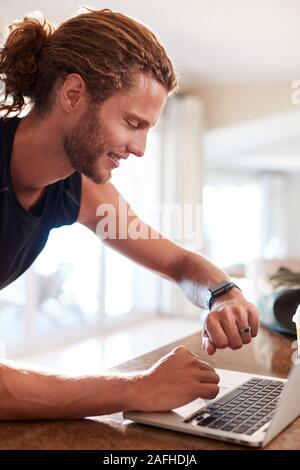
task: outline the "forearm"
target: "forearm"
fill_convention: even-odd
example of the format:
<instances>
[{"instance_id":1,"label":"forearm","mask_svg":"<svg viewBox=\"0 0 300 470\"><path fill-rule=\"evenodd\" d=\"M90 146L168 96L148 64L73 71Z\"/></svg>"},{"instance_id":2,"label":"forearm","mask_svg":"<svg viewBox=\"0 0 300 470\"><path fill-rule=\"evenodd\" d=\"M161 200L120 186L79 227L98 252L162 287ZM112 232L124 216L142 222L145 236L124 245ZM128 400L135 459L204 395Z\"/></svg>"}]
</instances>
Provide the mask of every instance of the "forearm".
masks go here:
<instances>
[{"instance_id":1,"label":"forearm","mask_svg":"<svg viewBox=\"0 0 300 470\"><path fill-rule=\"evenodd\" d=\"M133 376L127 375L106 375L79 377L67 377L13 367L10 363L0 364L0 420L64 419L77 418L111 413L129 409L134 398Z\"/></svg>"},{"instance_id":2,"label":"forearm","mask_svg":"<svg viewBox=\"0 0 300 470\"><path fill-rule=\"evenodd\" d=\"M172 350L150 367L144 371L132 374L100 375L102 376L70 378L17 368L8 363L0 364L0 420L69 419L133 410L140 411L167 411L184 405L198 398L211 399L217 395L219 378L211 366L201 361L183 345Z\"/></svg>"},{"instance_id":3,"label":"forearm","mask_svg":"<svg viewBox=\"0 0 300 470\"><path fill-rule=\"evenodd\" d=\"M182 250L181 256L177 260L174 266L174 278L185 294L194 304L205 307L209 288L218 283L229 278L228 274L217 267L202 255L186 250ZM240 291L238 289L234 289L226 294L227 298L240 295Z\"/></svg>"}]
</instances>

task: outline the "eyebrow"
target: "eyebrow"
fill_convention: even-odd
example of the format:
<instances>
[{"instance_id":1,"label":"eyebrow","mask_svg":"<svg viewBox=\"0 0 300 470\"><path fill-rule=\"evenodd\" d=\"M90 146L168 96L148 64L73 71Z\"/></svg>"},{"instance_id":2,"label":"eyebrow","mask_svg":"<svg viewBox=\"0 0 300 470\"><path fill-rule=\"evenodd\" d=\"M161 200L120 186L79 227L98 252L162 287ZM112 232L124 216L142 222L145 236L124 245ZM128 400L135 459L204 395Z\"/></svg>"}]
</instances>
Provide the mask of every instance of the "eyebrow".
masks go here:
<instances>
[{"instance_id":1,"label":"eyebrow","mask_svg":"<svg viewBox=\"0 0 300 470\"><path fill-rule=\"evenodd\" d=\"M131 112L126 114L129 119L133 119L139 121L140 124L144 127L153 127L157 124L155 122L153 126L152 126L150 122L147 120L141 117L137 114Z\"/></svg>"}]
</instances>

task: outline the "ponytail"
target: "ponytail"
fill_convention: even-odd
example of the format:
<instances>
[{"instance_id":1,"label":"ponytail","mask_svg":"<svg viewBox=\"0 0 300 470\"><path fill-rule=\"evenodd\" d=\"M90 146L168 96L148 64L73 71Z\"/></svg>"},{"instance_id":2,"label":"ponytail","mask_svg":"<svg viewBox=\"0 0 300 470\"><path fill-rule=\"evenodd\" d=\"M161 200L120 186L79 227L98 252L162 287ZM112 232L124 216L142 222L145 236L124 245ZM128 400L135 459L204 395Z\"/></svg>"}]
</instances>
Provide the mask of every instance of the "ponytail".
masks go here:
<instances>
[{"instance_id":1,"label":"ponytail","mask_svg":"<svg viewBox=\"0 0 300 470\"><path fill-rule=\"evenodd\" d=\"M25 104L25 97L34 101L35 95L35 89L39 72L39 63L40 53L47 43L49 37L55 29L45 18L40 19L25 17L22 21L14 22L9 28L9 34L4 46L0 50L0 79L3 83L4 87L4 91L0 97L0 114L7 118L12 113L20 114Z\"/></svg>"}]
</instances>

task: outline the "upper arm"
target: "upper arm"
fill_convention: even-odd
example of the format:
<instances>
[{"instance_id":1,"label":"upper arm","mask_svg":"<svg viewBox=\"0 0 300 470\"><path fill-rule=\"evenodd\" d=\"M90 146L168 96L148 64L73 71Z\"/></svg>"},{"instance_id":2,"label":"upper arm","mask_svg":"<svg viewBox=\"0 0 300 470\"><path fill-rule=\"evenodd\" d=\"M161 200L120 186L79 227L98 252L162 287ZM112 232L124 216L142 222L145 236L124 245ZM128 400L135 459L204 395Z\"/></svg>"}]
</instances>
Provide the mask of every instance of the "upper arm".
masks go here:
<instances>
[{"instance_id":1,"label":"upper arm","mask_svg":"<svg viewBox=\"0 0 300 470\"><path fill-rule=\"evenodd\" d=\"M109 183L103 184L97 184L83 176L82 181L82 190L81 207L77 221L90 229L100 237L101 239L109 244L114 244L117 240L124 243L131 239L136 238L133 233L133 228L137 231L143 232L152 230L152 237L150 233L145 238L162 238L161 234L153 230L136 215L129 204L118 191L113 184ZM107 225L110 224L109 231Z\"/></svg>"},{"instance_id":2,"label":"upper arm","mask_svg":"<svg viewBox=\"0 0 300 470\"><path fill-rule=\"evenodd\" d=\"M78 222L86 226L96 233L97 225L101 218L97 213L97 209L103 204L109 204L113 206L116 212L118 211L119 201L122 200L123 204L129 207L127 202L122 197L113 184L109 183L103 184L97 184L82 175L82 190L81 205L77 221Z\"/></svg>"},{"instance_id":3,"label":"upper arm","mask_svg":"<svg viewBox=\"0 0 300 470\"><path fill-rule=\"evenodd\" d=\"M90 229L100 237L105 243L131 259L169 278L173 279L177 276L174 272L177 258L181 256L183 251L179 246L164 237L159 233L150 227L135 214L128 203L111 183L99 185L82 176L82 190L81 207L77 221ZM113 224L112 236L108 235L107 230L107 221ZM135 236L140 233L143 236ZM100 222L105 220L105 224Z\"/></svg>"}]
</instances>

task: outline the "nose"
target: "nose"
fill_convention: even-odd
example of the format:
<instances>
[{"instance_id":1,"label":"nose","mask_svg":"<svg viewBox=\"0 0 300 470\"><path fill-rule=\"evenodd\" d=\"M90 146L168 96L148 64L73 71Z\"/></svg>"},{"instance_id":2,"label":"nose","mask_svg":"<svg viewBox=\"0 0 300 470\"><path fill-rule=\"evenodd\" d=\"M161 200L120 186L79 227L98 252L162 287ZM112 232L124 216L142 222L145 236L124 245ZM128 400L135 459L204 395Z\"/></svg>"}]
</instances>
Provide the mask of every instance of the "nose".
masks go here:
<instances>
[{"instance_id":1,"label":"nose","mask_svg":"<svg viewBox=\"0 0 300 470\"><path fill-rule=\"evenodd\" d=\"M127 147L129 153L136 155L137 157L141 157L144 155L146 146L146 140L147 136L139 136L139 137L129 143Z\"/></svg>"}]
</instances>

